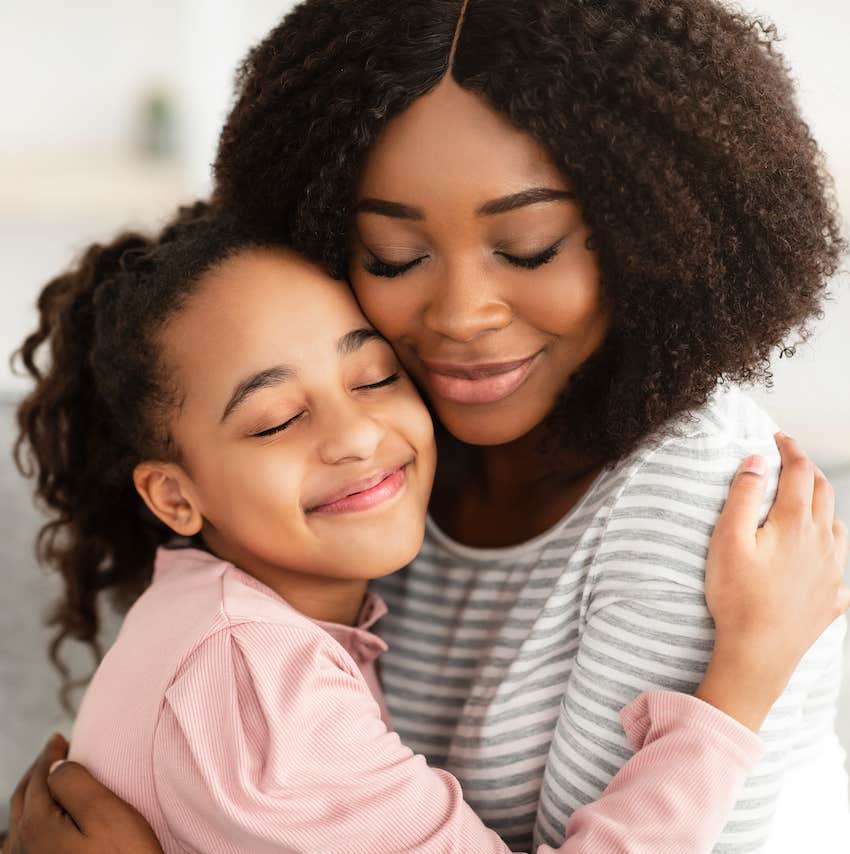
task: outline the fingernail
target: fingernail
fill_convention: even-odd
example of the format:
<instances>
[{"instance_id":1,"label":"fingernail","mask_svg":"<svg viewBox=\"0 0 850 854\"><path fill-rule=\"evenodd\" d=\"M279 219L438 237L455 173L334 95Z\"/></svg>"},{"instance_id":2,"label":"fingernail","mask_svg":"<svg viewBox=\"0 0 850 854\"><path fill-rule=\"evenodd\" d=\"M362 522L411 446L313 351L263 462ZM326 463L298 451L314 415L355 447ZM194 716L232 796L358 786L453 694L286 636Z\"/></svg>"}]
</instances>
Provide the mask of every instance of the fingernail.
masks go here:
<instances>
[{"instance_id":1,"label":"fingernail","mask_svg":"<svg viewBox=\"0 0 850 854\"><path fill-rule=\"evenodd\" d=\"M63 759L59 759L52 763L49 769L48 775L52 774L55 770L58 767L62 764L68 760Z\"/></svg>"},{"instance_id":2,"label":"fingernail","mask_svg":"<svg viewBox=\"0 0 850 854\"><path fill-rule=\"evenodd\" d=\"M52 746L62 739L64 737L58 732L54 732L48 740L48 744Z\"/></svg>"},{"instance_id":3,"label":"fingernail","mask_svg":"<svg viewBox=\"0 0 850 854\"><path fill-rule=\"evenodd\" d=\"M766 459L762 456L758 455L752 455L743 461L740 466L738 472L739 474L750 473L759 476L766 474L767 466Z\"/></svg>"}]
</instances>

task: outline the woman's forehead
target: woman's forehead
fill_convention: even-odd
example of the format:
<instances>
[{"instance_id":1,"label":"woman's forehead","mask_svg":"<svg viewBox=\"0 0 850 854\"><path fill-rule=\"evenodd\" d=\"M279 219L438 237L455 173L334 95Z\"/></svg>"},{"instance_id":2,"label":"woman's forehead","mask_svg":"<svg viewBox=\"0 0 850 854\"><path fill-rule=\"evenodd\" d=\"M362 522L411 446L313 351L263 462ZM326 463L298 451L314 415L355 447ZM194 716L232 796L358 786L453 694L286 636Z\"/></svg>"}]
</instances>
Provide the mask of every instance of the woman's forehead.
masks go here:
<instances>
[{"instance_id":1,"label":"woman's forehead","mask_svg":"<svg viewBox=\"0 0 850 854\"><path fill-rule=\"evenodd\" d=\"M427 200L463 186L480 195L479 204L504 194L538 186L567 189L566 180L555 166L544 147L528 134L516 128L502 115L491 108L475 94L462 88L448 78L389 122L369 151L360 180L360 196L388 198L401 191Z\"/></svg>"}]
</instances>

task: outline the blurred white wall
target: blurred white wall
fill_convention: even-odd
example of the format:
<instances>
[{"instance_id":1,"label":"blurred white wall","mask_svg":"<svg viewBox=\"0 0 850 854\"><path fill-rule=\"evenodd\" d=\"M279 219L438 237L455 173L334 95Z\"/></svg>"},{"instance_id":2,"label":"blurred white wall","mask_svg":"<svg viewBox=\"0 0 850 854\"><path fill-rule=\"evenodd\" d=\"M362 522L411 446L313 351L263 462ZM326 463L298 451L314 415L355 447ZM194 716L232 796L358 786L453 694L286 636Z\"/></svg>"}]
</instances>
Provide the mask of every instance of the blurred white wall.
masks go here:
<instances>
[{"instance_id":1,"label":"blurred white wall","mask_svg":"<svg viewBox=\"0 0 850 854\"><path fill-rule=\"evenodd\" d=\"M34 300L40 286L69 263L70 257L94 239L103 239L124 226L152 226L181 203L209 193L210 169L219 130L231 104L233 73L241 56L294 5L294 0L150 0L145 4L123 0L29 0L9 0L0 4L0 343L0 398L15 399L27 386L7 369L7 357L34 325ZM173 152L156 158L140 150L144 126L144 101L153 94L167 100Z\"/></svg>"},{"instance_id":2,"label":"blurred white wall","mask_svg":"<svg viewBox=\"0 0 850 854\"><path fill-rule=\"evenodd\" d=\"M41 283L66 265L72 252L124 225L152 223L171 211L178 202L207 194L210 184L209 170L219 129L231 102L233 72L243 53L289 10L294 0L151 0L147 4L118 0L8 0L0 5L0 274L0 361L34 324L33 300ZM744 7L773 19L786 37L782 47L798 81L802 109L826 151L844 209L850 215L850 79L844 42L850 27L849 0L744 0ZM850 277L834 282L835 297L814 338L794 359L777 361L775 391L756 393L779 421L827 465L850 464ZM172 112L173 155L154 159L138 153L143 100L154 92L166 94ZM0 397L13 398L25 387L0 366Z\"/></svg>"},{"instance_id":3,"label":"blurred white wall","mask_svg":"<svg viewBox=\"0 0 850 854\"><path fill-rule=\"evenodd\" d=\"M762 14L775 22L784 38L782 48L797 82L800 103L805 117L826 154L830 170L834 176L846 234L850 237L850 65L848 61L847 38L850 31L850 0L745 0L744 7L749 11ZM850 273L845 272L832 284L832 301L827 303L824 319L816 325L816 335L790 359L774 359L775 387L773 391L757 390L754 394L789 433L799 438L812 453L816 453L822 465L832 468L850 466ZM850 259L845 259L844 269L850 268Z\"/></svg>"}]
</instances>

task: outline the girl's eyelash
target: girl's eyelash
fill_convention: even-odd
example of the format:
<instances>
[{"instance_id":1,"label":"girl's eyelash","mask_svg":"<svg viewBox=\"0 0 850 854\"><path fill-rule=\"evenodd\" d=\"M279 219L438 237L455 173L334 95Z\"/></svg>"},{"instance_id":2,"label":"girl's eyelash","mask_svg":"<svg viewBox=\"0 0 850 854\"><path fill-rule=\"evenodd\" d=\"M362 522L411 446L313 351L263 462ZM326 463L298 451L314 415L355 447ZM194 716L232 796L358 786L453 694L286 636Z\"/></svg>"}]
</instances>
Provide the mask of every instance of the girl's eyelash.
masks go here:
<instances>
[{"instance_id":1,"label":"girl's eyelash","mask_svg":"<svg viewBox=\"0 0 850 854\"><path fill-rule=\"evenodd\" d=\"M251 434L251 438L266 438L276 434L285 430L298 420L303 415L302 411L285 422L276 426L257 433ZM388 386L396 382L400 379L400 373L396 372L385 378L375 383L360 386L355 390L376 389Z\"/></svg>"},{"instance_id":2,"label":"girl's eyelash","mask_svg":"<svg viewBox=\"0 0 850 854\"><path fill-rule=\"evenodd\" d=\"M363 386L357 387L358 390L369 389L375 389L387 386L397 382L400 378L400 374L397 372L375 383L369 384Z\"/></svg>"},{"instance_id":3,"label":"girl's eyelash","mask_svg":"<svg viewBox=\"0 0 850 854\"><path fill-rule=\"evenodd\" d=\"M285 422L276 426L251 435L252 438L262 438L271 436L287 429L303 415L302 411Z\"/></svg>"},{"instance_id":4,"label":"girl's eyelash","mask_svg":"<svg viewBox=\"0 0 850 854\"><path fill-rule=\"evenodd\" d=\"M372 257L364 262L364 269L371 274L377 276L391 278L401 275L419 264L424 259L425 255L403 264L391 264L380 259L373 254Z\"/></svg>"},{"instance_id":5,"label":"girl's eyelash","mask_svg":"<svg viewBox=\"0 0 850 854\"><path fill-rule=\"evenodd\" d=\"M535 269L551 261L558 253L562 240L558 241L546 249L535 255L526 257L514 256L501 251L497 253L512 265L525 269Z\"/></svg>"}]
</instances>

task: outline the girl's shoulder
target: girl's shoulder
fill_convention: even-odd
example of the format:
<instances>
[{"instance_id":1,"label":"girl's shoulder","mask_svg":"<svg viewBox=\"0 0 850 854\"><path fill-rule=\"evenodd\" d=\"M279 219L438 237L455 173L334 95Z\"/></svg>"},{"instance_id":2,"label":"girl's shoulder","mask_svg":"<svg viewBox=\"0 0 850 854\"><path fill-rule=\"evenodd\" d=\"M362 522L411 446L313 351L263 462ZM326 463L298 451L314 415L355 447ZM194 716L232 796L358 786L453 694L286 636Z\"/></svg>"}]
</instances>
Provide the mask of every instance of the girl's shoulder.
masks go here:
<instances>
[{"instance_id":1,"label":"girl's shoulder","mask_svg":"<svg viewBox=\"0 0 850 854\"><path fill-rule=\"evenodd\" d=\"M180 642L173 649L183 649L173 666L171 683L179 682L192 670L207 669L217 661L224 664L221 654L235 656L248 664L262 668L271 660L283 665L289 658L303 658L307 650L311 662L349 671L353 666L341 645L317 624L299 612L268 587L232 564L202 550L188 549L160 549L157 556L153 584L127 616L128 621L136 618L135 609L143 610L138 616L150 626L153 618L161 627L161 631L181 635Z\"/></svg>"}]
</instances>

